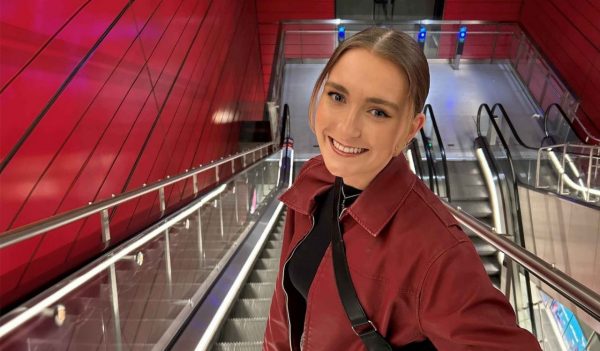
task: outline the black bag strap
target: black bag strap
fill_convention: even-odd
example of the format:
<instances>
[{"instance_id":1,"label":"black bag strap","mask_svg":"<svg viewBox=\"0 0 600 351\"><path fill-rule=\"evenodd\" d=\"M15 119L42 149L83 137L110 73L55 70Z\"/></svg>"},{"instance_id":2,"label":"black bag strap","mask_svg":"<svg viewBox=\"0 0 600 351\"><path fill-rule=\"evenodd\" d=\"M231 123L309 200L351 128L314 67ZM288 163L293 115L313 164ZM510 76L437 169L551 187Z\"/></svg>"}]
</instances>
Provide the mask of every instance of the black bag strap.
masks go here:
<instances>
[{"instance_id":1,"label":"black bag strap","mask_svg":"<svg viewBox=\"0 0 600 351\"><path fill-rule=\"evenodd\" d=\"M368 318L364 311L356 293L349 270L339 222L340 197L342 184L342 179L336 176L334 187L334 204L332 214L333 225L332 240L332 248L333 264L336 283L341 301L345 311L352 325L352 328L356 335L359 336L366 347L370 351L393 351L394 349L378 331L375 325ZM436 349L428 339L423 342L415 342L395 349L406 351L435 351Z\"/></svg>"},{"instance_id":2,"label":"black bag strap","mask_svg":"<svg viewBox=\"0 0 600 351\"><path fill-rule=\"evenodd\" d=\"M393 351L391 346L378 332L376 327L367 317L357 296L350 274L346 259L345 248L342 237L338 217L342 180L340 177L336 177L334 188L334 204L332 214L332 220L334 221L332 237L332 249L333 263L336 283L341 301L348 317L351 322L353 331L359 336L369 351L375 351L386 350Z\"/></svg>"}]
</instances>

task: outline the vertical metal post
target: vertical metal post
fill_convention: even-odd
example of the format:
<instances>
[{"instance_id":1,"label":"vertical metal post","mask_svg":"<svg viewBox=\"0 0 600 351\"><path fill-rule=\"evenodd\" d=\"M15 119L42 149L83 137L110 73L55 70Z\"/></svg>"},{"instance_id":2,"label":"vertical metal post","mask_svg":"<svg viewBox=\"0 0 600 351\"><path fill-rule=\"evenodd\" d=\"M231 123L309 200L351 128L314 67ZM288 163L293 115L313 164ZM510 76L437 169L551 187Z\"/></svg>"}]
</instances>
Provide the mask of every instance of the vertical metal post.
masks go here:
<instances>
[{"instance_id":1,"label":"vertical metal post","mask_svg":"<svg viewBox=\"0 0 600 351\"><path fill-rule=\"evenodd\" d=\"M164 187L160 187L162 188L159 188L159 203L160 207L161 217L164 216L166 210L165 197L164 191Z\"/></svg>"},{"instance_id":2,"label":"vertical metal post","mask_svg":"<svg viewBox=\"0 0 600 351\"><path fill-rule=\"evenodd\" d=\"M232 175L235 174L235 159L232 159L231 165L231 169Z\"/></svg>"},{"instance_id":3,"label":"vertical metal post","mask_svg":"<svg viewBox=\"0 0 600 351\"><path fill-rule=\"evenodd\" d=\"M541 148L539 148L537 153L536 172L536 181L535 185L537 189L538 188L540 187L539 181L540 183L540 176L541 158L541 153L543 149Z\"/></svg>"},{"instance_id":4,"label":"vertical metal post","mask_svg":"<svg viewBox=\"0 0 600 351\"><path fill-rule=\"evenodd\" d=\"M216 183L218 183L220 179L219 176L219 168L218 164L215 168L215 171Z\"/></svg>"},{"instance_id":5,"label":"vertical metal post","mask_svg":"<svg viewBox=\"0 0 600 351\"><path fill-rule=\"evenodd\" d=\"M590 201L590 193L591 187L590 189L591 183L591 176L592 170L593 154L594 148L592 147L591 146L588 164L587 179L587 187L585 199L586 201Z\"/></svg>"},{"instance_id":6,"label":"vertical metal post","mask_svg":"<svg viewBox=\"0 0 600 351\"><path fill-rule=\"evenodd\" d=\"M170 235L168 227L165 231L165 249L164 247L165 253L165 262L166 276L169 288L169 292L171 292L172 286L172 267L171 263L170 246Z\"/></svg>"},{"instance_id":7,"label":"vertical metal post","mask_svg":"<svg viewBox=\"0 0 600 351\"><path fill-rule=\"evenodd\" d=\"M197 174L195 174L192 176L193 184L193 192L194 196L198 196L197 195L199 191L198 179Z\"/></svg>"},{"instance_id":8,"label":"vertical metal post","mask_svg":"<svg viewBox=\"0 0 600 351\"><path fill-rule=\"evenodd\" d=\"M219 194L218 198L219 208L220 227L221 235L222 239L224 236L224 229L223 212L223 208L222 204L223 200L222 194Z\"/></svg>"},{"instance_id":9,"label":"vertical metal post","mask_svg":"<svg viewBox=\"0 0 600 351\"><path fill-rule=\"evenodd\" d=\"M110 229L109 216L108 209L105 209L101 211L101 220L102 236L102 240L104 244L108 244L110 241L111 237L110 233Z\"/></svg>"},{"instance_id":10,"label":"vertical metal post","mask_svg":"<svg viewBox=\"0 0 600 351\"><path fill-rule=\"evenodd\" d=\"M564 144L563 147L563 151L561 165L562 167L560 179L560 194L563 194L564 184L564 177L566 176L565 167L566 154L567 150L567 145L569 144Z\"/></svg>"},{"instance_id":11,"label":"vertical metal post","mask_svg":"<svg viewBox=\"0 0 600 351\"><path fill-rule=\"evenodd\" d=\"M120 312L119 305L118 290L115 265L111 264L109 268L110 294L110 298L113 312L113 316L115 332L115 342L117 350L122 350L122 340L120 320Z\"/></svg>"},{"instance_id":12,"label":"vertical metal post","mask_svg":"<svg viewBox=\"0 0 600 351\"><path fill-rule=\"evenodd\" d=\"M201 213L201 209L200 207L197 211L197 221L198 219L197 231L198 247L201 258L205 258L205 253L203 249L202 227Z\"/></svg>"},{"instance_id":13,"label":"vertical metal post","mask_svg":"<svg viewBox=\"0 0 600 351\"><path fill-rule=\"evenodd\" d=\"M243 160L243 168L246 168L246 154L245 154L242 156Z\"/></svg>"},{"instance_id":14,"label":"vertical metal post","mask_svg":"<svg viewBox=\"0 0 600 351\"><path fill-rule=\"evenodd\" d=\"M236 191L236 186L234 182L233 195L234 193L235 205L235 213L236 223L239 224L239 214L238 210L239 210L238 206L238 202L239 192Z\"/></svg>"},{"instance_id":15,"label":"vertical metal post","mask_svg":"<svg viewBox=\"0 0 600 351\"><path fill-rule=\"evenodd\" d=\"M253 151L252 154L252 163L254 164L256 162L256 158L255 151Z\"/></svg>"}]
</instances>

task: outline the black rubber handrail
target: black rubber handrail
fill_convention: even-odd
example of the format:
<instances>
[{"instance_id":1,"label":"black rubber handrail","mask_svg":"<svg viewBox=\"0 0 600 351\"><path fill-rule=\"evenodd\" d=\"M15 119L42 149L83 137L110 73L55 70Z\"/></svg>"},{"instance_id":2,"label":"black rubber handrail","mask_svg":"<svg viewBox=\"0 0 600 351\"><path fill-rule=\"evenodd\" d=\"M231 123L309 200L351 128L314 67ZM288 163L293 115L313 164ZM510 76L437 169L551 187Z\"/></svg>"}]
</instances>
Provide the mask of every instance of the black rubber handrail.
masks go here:
<instances>
[{"instance_id":1,"label":"black rubber handrail","mask_svg":"<svg viewBox=\"0 0 600 351\"><path fill-rule=\"evenodd\" d=\"M480 105L477 116L477 129L478 137L482 142L480 144L483 148L486 155L491 161L492 170L496 179L500 179L497 165L489 146L486 136L482 134L481 127L481 119L485 116L483 112L487 112L487 116L492 127L494 128L506 154L512 178L512 191L514 195L514 201L513 205L516 213L516 221L512 220L513 226L512 230L518 242L518 245L526 249L525 239L524 239L522 218L518 188L519 181L516 174L511 153L507 143L500 129L495 120L497 118L494 113L496 109L499 109L505 119L509 124L510 129L519 143L525 145L519 137L503 106L497 102L491 109L486 103ZM525 271L526 290L528 301L528 310L534 333L537 336L537 331L533 307L533 299L530 286L530 282L529 271ZM501 198L504 203L506 198L501 189ZM506 209L506 202L503 207Z\"/></svg>"},{"instance_id":2,"label":"black rubber handrail","mask_svg":"<svg viewBox=\"0 0 600 351\"><path fill-rule=\"evenodd\" d=\"M444 178L446 190L446 196L448 201L451 202L451 196L449 180L449 174L448 170L446 154L444 144L441 137L441 134L437 125L436 119L433 110L432 106L430 104L426 104L423 111L426 116L428 112L431 119L436 139L437 139L440 149L441 156L442 160L442 164L444 172Z\"/></svg>"},{"instance_id":3,"label":"black rubber handrail","mask_svg":"<svg viewBox=\"0 0 600 351\"><path fill-rule=\"evenodd\" d=\"M135 1L136 0L132 0L127 2L117 15L87 52L69 74L57 90L27 128L22 135L0 163L0 173L3 171L14 156L31 134L60 96L81 69L116 25Z\"/></svg>"},{"instance_id":4,"label":"black rubber handrail","mask_svg":"<svg viewBox=\"0 0 600 351\"><path fill-rule=\"evenodd\" d=\"M552 135L551 136L548 130L548 121L550 113L553 109L556 109L561 117L566 122L573 134L577 139L578 143L585 144L577 134L573 125L571 121L568 119L566 114L560 105L555 103L549 105L544 113L544 132L546 136L552 140L554 144L558 144Z\"/></svg>"},{"instance_id":5,"label":"black rubber handrail","mask_svg":"<svg viewBox=\"0 0 600 351\"><path fill-rule=\"evenodd\" d=\"M425 134L425 133L421 127L420 133L423 144L426 157L427 164L429 172L429 188L434 192L439 195L439 187L437 187L437 184L438 183L434 184L434 179L437 179L435 172L435 168L433 164L433 158L430 144L429 139Z\"/></svg>"}]
</instances>

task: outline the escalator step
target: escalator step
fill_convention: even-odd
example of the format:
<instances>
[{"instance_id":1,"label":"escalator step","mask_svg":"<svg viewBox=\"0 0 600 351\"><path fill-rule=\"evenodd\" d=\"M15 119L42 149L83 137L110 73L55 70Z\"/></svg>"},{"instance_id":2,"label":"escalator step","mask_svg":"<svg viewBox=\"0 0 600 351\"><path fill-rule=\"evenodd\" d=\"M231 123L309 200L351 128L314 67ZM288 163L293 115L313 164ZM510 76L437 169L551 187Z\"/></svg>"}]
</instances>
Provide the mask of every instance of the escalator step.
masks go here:
<instances>
[{"instance_id":1,"label":"escalator step","mask_svg":"<svg viewBox=\"0 0 600 351\"><path fill-rule=\"evenodd\" d=\"M280 258L281 248L267 248L263 250L261 257L262 258Z\"/></svg>"},{"instance_id":2,"label":"escalator step","mask_svg":"<svg viewBox=\"0 0 600 351\"><path fill-rule=\"evenodd\" d=\"M453 201L454 206L460 206L462 210L466 212L472 216L479 219L485 219L482 221L487 222L492 218L492 211L490 205L488 201L480 201L476 200L470 201Z\"/></svg>"},{"instance_id":3,"label":"escalator step","mask_svg":"<svg viewBox=\"0 0 600 351\"><path fill-rule=\"evenodd\" d=\"M259 342L248 342L226 343L219 343L215 345L212 349L212 351L261 351L262 349L263 341Z\"/></svg>"},{"instance_id":4,"label":"escalator step","mask_svg":"<svg viewBox=\"0 0 600 351\"><path fill-rule=\"evenodd\" d=\"M472 236L470 238L474 245L477 251L480 256L488 256L497 254L498 250L496 250L493 246L489 244L479 237L477 236Z\"/></svg>"},{"instance_id":5,"label":"escalator step","mask_svg":"<svg viewBox=\"0 0 600 351\"><path fill-rule=\"evenodd\" d=\"M230 315L230 318L263 318L269 314L269 310L271 303L271 298L263 298L259 299L239 299L233 309Z\"/></svg>"},{"instance_id":6,"label":"escalator step","mask_svg":"<svg viewBox=\"0 0 600 351\"><path fill-rule=\"evenodd\" d=\"M262 283L269 282L274 283L276 280L277 275L278 271L277 269L273 270L256 270L252 271L248 280L249 283Z\"/></svg>"},{"instance_id":7,"label":"escalator step","mask_svg":"<svg viewBox=\"0 0 600 351\"><path fill-rule=\"evenodd\" d=\"M264 258L258 260L254 268L255 269L277 270L279 265L279 258Z\"/></svg>"},{"instance_id":8,"label":"escalator step","mask_svg":"<svg viewBox=\"0 0 600 351\"><path fill-rule=\"evenodd\" d=\"M266 327L267 318L263 317L264 318L236 318L228 319L222 329L219 342L232 342L247 341L262 342Z\"/></svg>"},{"instance_id":9,"label":"escalator step","mask_svg":"<svg viewBox=\"0 0 600 351\"><path fill-rule=\"evenodd\" d=\"M273 294L275 287L275 283L247 283L244 287L239 299L256 298L271 298Z\"/></svg>"},{"instance_id":10,"label":"escalator step","mask_svg":"<svg viewBox=\"0 0 600 351\"><path fill-rule=\"evenodd\" d=\"M281 241L275 240L271 240L269 241L268 241L265 247L266 248L274 248L281 249L282 245Z\"/></svg>"},{"instance_id":11,"label":"escalator step","mask_svg":"<svg viewBox=\"0 0 600 351\"><path fill-rule=\"evenodd\" d=\"M491 275L495 275L500 273L500 265L496 256L483 256L485 257L481 257L486 273L491 276Z\"/></svg>"}]
</instances>

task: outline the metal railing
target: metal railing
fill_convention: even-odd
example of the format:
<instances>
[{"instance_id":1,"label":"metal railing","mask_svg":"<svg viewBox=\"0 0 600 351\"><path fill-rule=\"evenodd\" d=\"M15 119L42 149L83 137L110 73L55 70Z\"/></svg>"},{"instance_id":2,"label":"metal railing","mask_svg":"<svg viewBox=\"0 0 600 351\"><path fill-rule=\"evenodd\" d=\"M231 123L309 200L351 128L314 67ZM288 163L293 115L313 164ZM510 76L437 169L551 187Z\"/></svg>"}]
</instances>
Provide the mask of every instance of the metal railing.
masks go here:
<instances>
[{"instance_id":1,"label":"metal railing","mask_svg":"<svg viewBox=\"0 0 600 351\"><path fill-rule=\"evenodd\" d=\"M600 189L594 187L592 183L592 178L597 179L600 166L600 145L592 145L570 144L569 143L541 147L538 151L536 165L535 188L547 188L540 184L542 156L545 152L558 174L558 184L555 186L559 194L565 194L565 185L579 193L583 193L583 200L590 202L596 202L600 195ZM585 181L583 180L578 168L573 160L573 158L587 166ZM567 172L567 165L570 170L577 180L571 179ZM561 162L556 154L555 149L562 153ZM569 152L570 149L577 149L578 152ZM581 152L581 150L590 150L587 152ZM596 198L591 198L593 194Z\"/></svg>"},{"instance_id":2,"label":"metal railing","mask_svg":"<svg viewBox=\"0 0 600 351\"><path fill-rule=\"evenodd\" d=\"M396 29L417 37L421 25L427 29L427 35L424 50L427 58L433 60L440 59L447 60L453 58L457 32L460 26L468 26L469 32L462 59L507 63L516 76L520 79L523 87L541 109L540 114L554 103L560 106L571 123L580 127L579 130L586 134L580 138L585 141L593 140L600 141L587 130L576 114L579 107L578 97L565 85L559 75L546 60L534 44L515 22L425 20L387 22L356 20L329 19L331 20L293 20L280 22L272 74L270 81L268 106L271 111L271 118L274 123L280 114L276 110L282 106L281 93L285 63L291 60L309 61L314 59L326 61L338 45L337 29L343 25L348 36L369 26L384 26ZM471 43L479 48L471 54L469 50Z\"/></svg>"},{"instance_id":3,"label":"metal railing","mask_svg":"<svg viewBox=\"0 0 600 351\"><path fill-rule=\"evenodd\" d=\"M566 274L518 245L498 234L482 223L461 210L455 208L444 201L445 205L461 225L466 226L482 239L503 253L510 259L522 266L528 271L548 285L584 311L597 321L600 321L600 295L587 287L578 282Z\"/></svg>"},{"instance_id":4,"label":"metal railing","mask_svg":"<svg viewBox=\"0 0 600 351\"><path fill-rule=\"evenodd\" d=\"M252 163L256 162L258 152L258 160L276 149L277 143L272 142L216 161L187 170L179 175L162 180L149 185L145 184L141 187L121 194L108 199L53 216L49 218L5 232L0 235L0 249L66 225L73 222L100 213L100 223L102 231L102 239L105 244L110 242L110 228L109 209L128 201L135 199L152 192L158 192L161 216L165 214L166 206L164 191L165 187L191 178L193 183L193 193L196 197L200 191L198 181L198 174L215 168L216 181L219 182L219 166L231 163L232 173L235 173L235 160L242 159L242 165L244 169L247 165L246 157L252 157Z\"/></svg>"}]
</instances>

